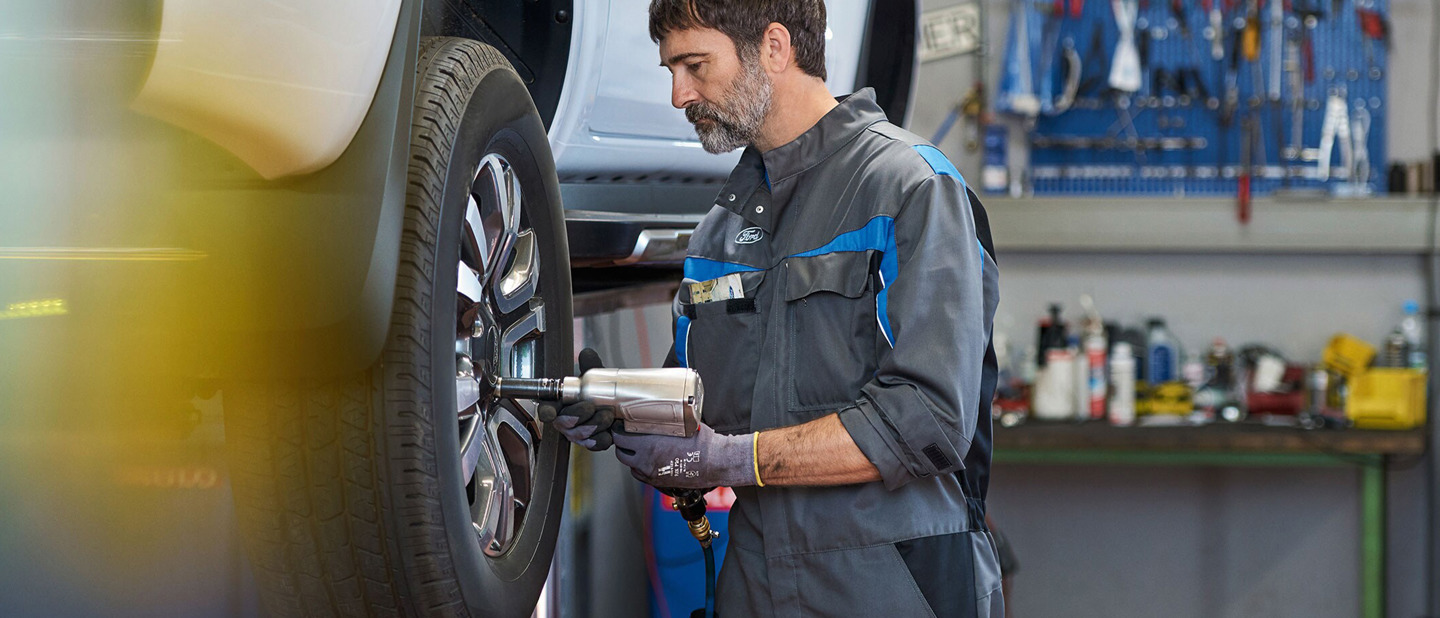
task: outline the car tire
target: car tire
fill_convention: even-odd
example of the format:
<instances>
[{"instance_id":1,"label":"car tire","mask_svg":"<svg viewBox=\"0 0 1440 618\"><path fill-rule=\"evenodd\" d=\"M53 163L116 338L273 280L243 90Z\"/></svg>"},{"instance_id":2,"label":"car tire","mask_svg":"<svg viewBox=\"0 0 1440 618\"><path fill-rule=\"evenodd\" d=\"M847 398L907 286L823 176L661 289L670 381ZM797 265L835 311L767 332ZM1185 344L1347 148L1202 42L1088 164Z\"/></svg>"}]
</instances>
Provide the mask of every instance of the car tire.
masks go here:
<instances>
[{"instance_id":1,"label":"car tire","mask_svg":"<svg viewBox=\"0 0 1440 618\"><path fill-rule=\"evenodd\" d=\"M377 364L361 374L332 379L231 386L223 393L232 484L240 526L265 606L271 616L530 616L549 573L562 511L569 442L536 420L532 403L493 398L484 386L488 375L560 377L573 371L571 284L559 189L544 127L520 77L496 49L471 40L438 37L422 40L418 63L405 212L393 311L386 346Z\"/></svg>"}]
</instances>

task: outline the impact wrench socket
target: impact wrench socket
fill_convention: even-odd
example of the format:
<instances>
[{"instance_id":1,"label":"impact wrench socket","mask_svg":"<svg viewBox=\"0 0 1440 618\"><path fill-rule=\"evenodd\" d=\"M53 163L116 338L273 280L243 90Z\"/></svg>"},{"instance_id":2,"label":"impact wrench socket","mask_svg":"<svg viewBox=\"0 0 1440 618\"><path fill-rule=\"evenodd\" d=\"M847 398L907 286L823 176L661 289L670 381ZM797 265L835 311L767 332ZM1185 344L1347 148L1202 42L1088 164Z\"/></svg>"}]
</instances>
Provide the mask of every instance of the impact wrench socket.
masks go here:
<instances>
[{"instance_id":1,"label":"impact wrench socket","mask_svg":"<svg viewBox=\"0 0 1440 618\"><path fill-rule=\"evenodd\" d=\"M691 438L696 432L702 416L703 388L698 372L690 368L623 369L596 368L588 371L581 377L549 378L534 379L499 377L494 378L494 392L502 398L554 401L567 405L587 400L599 407L609 407L615 410L617 417L625 421L625 430L630 432Z\"/></svg>"}]
</instances>

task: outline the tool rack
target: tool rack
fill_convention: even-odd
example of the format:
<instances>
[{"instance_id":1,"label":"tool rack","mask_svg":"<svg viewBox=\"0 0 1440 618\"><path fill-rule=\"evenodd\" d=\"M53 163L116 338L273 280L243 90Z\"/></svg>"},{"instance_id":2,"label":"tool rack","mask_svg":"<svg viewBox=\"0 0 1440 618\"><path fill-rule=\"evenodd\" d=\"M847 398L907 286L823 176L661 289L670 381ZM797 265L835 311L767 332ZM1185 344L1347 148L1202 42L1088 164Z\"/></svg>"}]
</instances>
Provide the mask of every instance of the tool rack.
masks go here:
<instances>
[{"instance_id":1,"label":"tool rack","mask_svg":"<svg viewBox=\"0 0 1440 618\"><path fill-rule=\"evenodd\" d=\"M1042 108L1029 125L1031 181L1035 195L1153 195L1208 196L1235 195L1248 170L1251 192L1258 195L1289 189L1331 192L1352 197L1385 191L1388 52L1388 0L1138 0L1134 31L1141 58L1142 86L1133 94L1112 90L1107 80L1120 33L1113 8L1127 0L1015 0L1012 11L1027 11L1026 47L1034 86ZM1330 124L1335 140L1328 179L1316 161L1328 113L1344 115L1344 122ZM1352 128L1366 132L1353 155L1368 157L1368 171L1358 163L1344 165L1341 145ZM1332 94L1344 105L1343 111L1327 110ZM1079 78L1069 74L1078 60ZM1220 14L1217 30L1212 9ZM1361 182L1350 182L1359 171Z\"/></svg>"}]
</instances>

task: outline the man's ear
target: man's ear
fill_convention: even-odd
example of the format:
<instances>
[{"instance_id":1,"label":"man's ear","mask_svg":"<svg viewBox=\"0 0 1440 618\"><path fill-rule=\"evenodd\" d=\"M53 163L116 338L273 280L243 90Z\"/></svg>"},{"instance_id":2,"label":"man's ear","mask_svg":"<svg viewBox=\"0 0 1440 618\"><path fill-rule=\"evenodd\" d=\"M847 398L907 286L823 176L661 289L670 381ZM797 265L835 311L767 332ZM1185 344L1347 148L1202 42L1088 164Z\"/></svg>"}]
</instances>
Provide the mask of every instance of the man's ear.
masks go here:
<instances>
[{"instance_id":1,"label":"man's ear","mask_svg":"<svg viewBox=\"0 0 1440 618\"><path fill-rule=\"evenodd\" d=\"M762 35L760 45L760 60L762 65L769 73L776 74L781 73L788 69L794 62L794 52L791 42L791 37L787 28L781 24L772 21L766 28Z\"/></svg>"}]
</instances>

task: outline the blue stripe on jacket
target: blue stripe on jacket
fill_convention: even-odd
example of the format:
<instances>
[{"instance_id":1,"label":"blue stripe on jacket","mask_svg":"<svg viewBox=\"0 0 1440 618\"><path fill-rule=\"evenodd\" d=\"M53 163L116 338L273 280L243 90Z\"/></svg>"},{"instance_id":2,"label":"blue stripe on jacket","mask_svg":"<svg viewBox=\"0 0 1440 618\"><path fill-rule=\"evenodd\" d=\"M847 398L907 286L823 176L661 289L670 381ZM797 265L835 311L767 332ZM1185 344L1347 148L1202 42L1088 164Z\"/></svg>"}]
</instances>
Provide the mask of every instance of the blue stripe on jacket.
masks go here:
<instances>
[{"instance_id":1,"label":"blue stripe on jacket","mask_svg":"<svg viewBox=\"0 0 1440 618\"><path fill-rule=\"evenodd\" d=\"M877 321L888 343L893 347L894 336L888 315L888 289L898 276L898 252L894 229L894 218L886 216L875 216L862 228L840 234L820 248L795 254L787 257L811 257L839 252L860 252L874 250L882 253L880 265L881 288L876 294L876 309ZM734 273L766 270L755 266L688 256L684 263L684 277L693 281L707 281ZM935 173L956 178L964 188L967 184L959 171L939 149L931 145L921 144L912 147L927 162ZM676 353L681 366L689 367L687 355L690 319L680 315L676 328ZM984 261L984 248L980 246L982 273Z\"/></svg>"}]
</instances>

